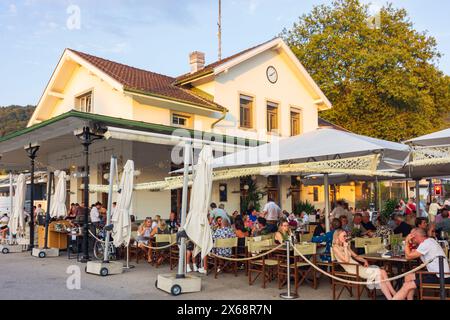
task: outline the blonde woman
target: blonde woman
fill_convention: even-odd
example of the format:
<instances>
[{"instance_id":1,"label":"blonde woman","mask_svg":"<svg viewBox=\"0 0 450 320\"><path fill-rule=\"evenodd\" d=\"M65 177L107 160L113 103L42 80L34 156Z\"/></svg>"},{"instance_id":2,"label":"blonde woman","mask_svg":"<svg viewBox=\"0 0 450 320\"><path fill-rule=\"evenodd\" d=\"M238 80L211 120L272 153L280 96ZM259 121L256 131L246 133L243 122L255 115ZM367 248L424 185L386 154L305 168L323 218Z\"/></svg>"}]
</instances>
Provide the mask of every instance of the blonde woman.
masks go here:
<instances>
[{"instance_id":1,"label":"blonde woman","mask_svg":"<svg viewBox=\"0 0 450 320\"><path fill-rule=\"evenodd\" d=\"M147 248L148 245L149 247L149 242L151 238L152 228L152 219L150 218L146 218L143 223L139 226L136 239L138 247L142 249L142 250L146 252L148 262L151 262L151 249Z\"/></svg>"},{"instance_id":2,"label":"blonde woman","mask_svg":"<svg viewBox=\"0 0 450 320\"><path fill-rule=\"evenodd\" d=\"M275 234L275 242L277 245L285 243L285 242L291 238L292 234L288 221L283 220L280 225L278 230Z\"/></svg>"},{"instance_id":3,"label":"blonde woman","mask_svg":"<svg viewBox=\"0 0 450 320\"><path fill-rule=\"evenodd\" d=\"M165 220L163 219L159 219L158 226L153 229L150 236L152 239L156 237L157 234L170 234L170 231L168 226ZM164 259L164 255L158 254L162 252L158 252L157 257L157 266L161 265ZM158 247L164 247L170 244L168 243L170 242L162 242L157 244ZM150 248L150 257L152 252ZM167 251L167 250L168 249L164 250Z\"/></svg>"},{"instance_id":4,"label":"blonde woman","mask_svg":"<svg viewBox=\"0 0 450 320\"><path fill-rule=\"evenodd\" d=\"M332 248L335 258L339 263L343 263L342 266L348 273L355 274L357 273L356 266L347 264L357 264L361 263L365 266L360 266L358 269L360 278L369 280L368 283L369 286L371 281L382 281L388 279L388 275L384 269L369 267L368 261L352 251L347 240L347 231L340 229L335 231L333 238L333 248ZM379 287L387 299L391 301L396 292L390 282L380 282Z\"/></svg>"}]
</instances>

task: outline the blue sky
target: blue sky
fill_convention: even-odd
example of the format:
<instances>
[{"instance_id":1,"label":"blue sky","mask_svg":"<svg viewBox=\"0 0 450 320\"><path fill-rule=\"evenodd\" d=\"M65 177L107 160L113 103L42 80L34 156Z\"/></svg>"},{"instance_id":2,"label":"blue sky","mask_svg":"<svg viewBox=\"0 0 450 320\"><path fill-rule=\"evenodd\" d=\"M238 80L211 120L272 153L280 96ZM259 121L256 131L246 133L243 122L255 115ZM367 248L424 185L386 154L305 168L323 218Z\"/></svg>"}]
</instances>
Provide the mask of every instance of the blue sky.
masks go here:
<instances>
[{"instance_id":1,"label":"blue sky","mask_svg":"<svg viewBox=\"0 0 450 320\"><path fill-rule=\"evenodd\" d=\"M68 47L156 72L174 76L188 72L188 53L195 50L205 51L207 63L217 59L217 0L15 0L0 0L0 105L37 103L64 49ZM309 12L315 4L331 2L323 0L223 0L223 54L226 56L274 37L285 27L290 27L301 14ZM445 73L450 74L450 24L449 20L450 4L449 0L391 0L395 6L407 8L417 30L428 30L429 34L437 38L440 50L444 55L439 66ZM74 15L73 8L80 8L80 29L68 27L67 23ZM363 0L372 4L373 11L386 1L380 0Z\"/></svg>"}]
</instances>

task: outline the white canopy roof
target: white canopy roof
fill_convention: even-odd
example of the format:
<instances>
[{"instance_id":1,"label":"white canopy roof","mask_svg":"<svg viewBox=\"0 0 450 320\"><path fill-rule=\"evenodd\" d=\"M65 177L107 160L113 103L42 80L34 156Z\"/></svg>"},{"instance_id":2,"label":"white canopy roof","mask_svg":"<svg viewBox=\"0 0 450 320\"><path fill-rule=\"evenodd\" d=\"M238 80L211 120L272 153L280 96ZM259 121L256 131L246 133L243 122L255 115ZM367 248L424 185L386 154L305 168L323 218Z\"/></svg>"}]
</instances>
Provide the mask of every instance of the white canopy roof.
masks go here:
<instances>
[{"instance_id":1,"label":"white canopy roof","mask_svg":"<svg viewBox=\"0 0 450 320\"><path fill-rule=\"evenodd\" d=\"M373 154L382 154L382 160L378 169L389 169L402 167L406 162L410 152L410 147L406 145L359 135L347 132L326 128L328 129L320 129L298 136L283 139L228 155L214 160L213 165L215 169L220 168L245 166L272 163L300 163L312 161L322 161L342 158L357 157Z\"/></svg>"},{"instance_id":2,"label":"white canopy roof","mask_svg":"<svg viewBox=\"0 0 450 320\"><path fill-rule=\"evenodd\" d=\"M409 143L416 146L425 146L423 147L432 146L437 146L450 145L450 128L448 129L447 129L430 134L419 137L406 141L406 143Z\"/></svg>"}]
</instances>

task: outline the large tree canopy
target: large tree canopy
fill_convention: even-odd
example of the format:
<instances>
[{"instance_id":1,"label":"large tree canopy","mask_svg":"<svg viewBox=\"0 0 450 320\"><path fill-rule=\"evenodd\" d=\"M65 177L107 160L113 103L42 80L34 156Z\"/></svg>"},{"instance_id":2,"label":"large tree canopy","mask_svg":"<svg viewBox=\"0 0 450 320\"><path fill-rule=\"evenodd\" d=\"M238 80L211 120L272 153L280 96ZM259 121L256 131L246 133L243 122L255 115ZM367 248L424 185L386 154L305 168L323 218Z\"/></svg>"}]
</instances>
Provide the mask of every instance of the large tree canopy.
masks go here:
<instances>
[{"instance_id":1,"label":"large tree canopy","mask_svg":"<svg viewBox=\"0 0 450 320\"><path fill-rule=\"evenodd\" d=\"M437 51L435 39L422 32L416 31L405 10L394 8L390 3L383 7L375 20L369 13L369 7L358 0L336 0L330 5L322 5L314 7L311 13L301 16L291 29L282 31L282 36L333 104L333 109L320 114L326 119L356 133L397 141L403 140L438 130L446 126L450 109L450 77L446 76L435 66L441 54Z\"/></svg>"}]
</instances>

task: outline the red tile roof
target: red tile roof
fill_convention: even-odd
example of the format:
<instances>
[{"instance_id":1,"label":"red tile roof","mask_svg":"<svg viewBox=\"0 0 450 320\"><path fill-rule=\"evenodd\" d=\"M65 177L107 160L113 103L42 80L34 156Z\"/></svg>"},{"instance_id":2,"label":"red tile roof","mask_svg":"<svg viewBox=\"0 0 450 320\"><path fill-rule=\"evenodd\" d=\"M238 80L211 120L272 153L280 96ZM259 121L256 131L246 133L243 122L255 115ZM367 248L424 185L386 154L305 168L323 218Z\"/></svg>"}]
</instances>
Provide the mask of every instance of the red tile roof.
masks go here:
<instances>
[{"instance_id":1,"label":"red tile roof","mask_svg":"<svg viewBox=\"0 0 450 320\"><path fill-rule=\"evenodd\" d=\"M214 62L208 65L207 65L202 69L194 73L188 73L180 76L176 78L176 82L179 83L186 79L195 78L198 76L211 72L217 67L238 57L249 52L266 44L272 41L277 38L273 38L268 41L265 42L257 45L248 49L242 51L226 58Z\"/></svg>"},{"instance_id":2,"label":"red tile roof","mask_svg":"<svg viewBox=\"0 0 450 320\"><path fill-rule=\"evenodd\" d=\"M93 65L123 85L126 90L140 92L144 94L154 95L173 100L184 102L219 111L227 110L224 107L202 96L202 97L187 89L173 85L176 79L171 77L148 71L136 68L115 62L77 51L72 49L68 49Z\"/></svg>"}]
</instances>

